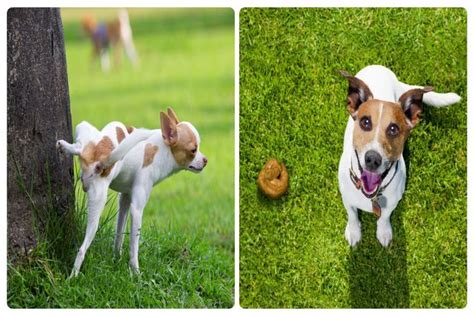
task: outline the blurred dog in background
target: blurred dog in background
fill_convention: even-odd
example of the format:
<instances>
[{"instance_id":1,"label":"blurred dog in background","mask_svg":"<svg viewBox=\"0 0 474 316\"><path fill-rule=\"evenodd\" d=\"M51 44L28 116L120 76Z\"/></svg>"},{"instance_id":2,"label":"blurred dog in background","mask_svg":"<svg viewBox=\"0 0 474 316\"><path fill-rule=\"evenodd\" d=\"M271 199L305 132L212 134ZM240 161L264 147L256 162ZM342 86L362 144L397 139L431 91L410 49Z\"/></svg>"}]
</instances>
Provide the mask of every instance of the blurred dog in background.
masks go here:
<instances>
[{"instance_id":1,"label":"blurred dog in background","mask_svg":"<svg viewBox=\"0 0 474 316\"><path fill-rule=\"evenodd\" d=\"M117 66L120 62L122 49L134 67L138 64L137 56L133 40L132 32L127 11L125 9L121 9L118 13L117 18L109 22L102 22L98 23L96 18L90 13L82 18L82 24L83 28L91 40L93 45L93 60L100 59L101 67L104 72L110 70L110 62L109 53L112 48L114 56L114 62Z\"/></svg>"}]
</instances>

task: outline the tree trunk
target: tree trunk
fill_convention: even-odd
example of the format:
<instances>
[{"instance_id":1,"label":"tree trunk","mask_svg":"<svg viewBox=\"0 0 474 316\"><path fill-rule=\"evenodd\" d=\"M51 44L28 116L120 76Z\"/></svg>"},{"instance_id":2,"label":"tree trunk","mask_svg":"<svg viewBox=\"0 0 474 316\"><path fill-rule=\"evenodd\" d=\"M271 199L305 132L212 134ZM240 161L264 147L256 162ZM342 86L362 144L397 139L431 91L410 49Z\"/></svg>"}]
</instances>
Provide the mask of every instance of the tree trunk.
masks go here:
<instances>
[{"instance_id":1,"label":"tree trunk","mask_svg":"<svg viewBox=\"0 0 474 316\"><path fill-rule=\"evenodd\" d=\"M28 253L36 244L39 239L54 220L61 219L60 224L66 224L60 229L70 229L70 225L64 221L70 219L74 203L73 166L72 158L58 154L55 145L57 139L72 140L72 131L64 42L61 18L59 9L46 8L36 9L13 8L8 10L7 21L7 81L7 143L8 195L7 199L8 243L8 255L10 263L16 261L18 254ZM62 238L64 232L53 232L56 237Z\"/></svg>"}]
</instances>

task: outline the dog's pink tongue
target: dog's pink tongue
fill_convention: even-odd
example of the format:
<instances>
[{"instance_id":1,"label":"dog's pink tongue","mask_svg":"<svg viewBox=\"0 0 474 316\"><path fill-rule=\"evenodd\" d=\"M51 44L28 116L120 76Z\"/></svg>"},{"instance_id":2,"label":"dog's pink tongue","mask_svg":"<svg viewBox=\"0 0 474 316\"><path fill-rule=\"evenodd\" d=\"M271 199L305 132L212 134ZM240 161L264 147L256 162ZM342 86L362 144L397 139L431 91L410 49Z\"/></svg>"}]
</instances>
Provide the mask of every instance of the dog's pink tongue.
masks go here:
<instances>
[{"instance_id":1,"label":"dog's pink tongue","mask_svg":"<svg viewBox=\"0 0 474 316\"><path fill-rule=\"evenodd\" d=\"M381 182L381 177L379 174L370 172L365 170L364 170L361 175L361 179L363 183L366 192L370 193L374 191Z\"/></svg>"}]
</instances>

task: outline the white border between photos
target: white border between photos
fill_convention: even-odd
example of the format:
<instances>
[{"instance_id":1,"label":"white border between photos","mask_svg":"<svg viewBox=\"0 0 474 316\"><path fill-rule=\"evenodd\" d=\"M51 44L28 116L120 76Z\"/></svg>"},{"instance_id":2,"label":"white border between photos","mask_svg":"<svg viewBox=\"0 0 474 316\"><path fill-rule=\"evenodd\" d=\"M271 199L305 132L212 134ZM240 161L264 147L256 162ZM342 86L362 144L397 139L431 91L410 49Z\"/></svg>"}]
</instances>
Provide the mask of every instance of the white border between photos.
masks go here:
<instances>
[{"instance_id":1,"label":"white border between photos","mask_svg":"<svg viewBox=\"0 0 474 316\"><path fill-rule=\"evenodd\" d=\"M474 2L469 0L341 0L302 0L292 1L272 0L262 1L238 0L208 1L204 0L160 1L143 0L129 1L48 1L41 0L35 2L6 0L2 4L0 27L0 38L2 43L1 56L4 62L0 64L2 89L0 93L0 99L3 106L0 115L0 138L1 142L0 151L0 179L4 189L0 193L1 205L1 211L4 216L0 223L1 236L0 251L4 264L0 272L0 278L2 285L0 289L2 315L8 314L29 315L33 314L44 315L62 315L66 311L72 314L81 315L85 313L103 313L111 315L127 315L133 313L152 315L256 315L329 315L361 315L368 316L384 314L425 315L433 316L446 314L453 315L474 315L473 288L474 277L472 260L473 256L473 231L472 227L474 214L472 208L472 199L473 191L470 179L474 176L472 169L468 167L468 278L468 305L463 309L410 309L396 310L344 309L314 309L294 310L242 309L239 304L239 152L239 10L244 7L425 7L463 7L468 11L468 102L474 98L474 90L469 88L473 86L474 78L471 73L473 69L472 62L473 50L469 48L474 43L472 39L473 29ZM6 238L7 224L6 220L7 212L7 178L6 157L7 131L6 110L7 106L6 75L6 26L7 8L12 7L29 7L27 6L58 7L230 7L234 9L235 27L234 39L235 51L235 88L235 191L235 303L233 308L229 309L148 309L136 310L118 309L106 310L56 309L52 310L42 309L10 309L6 304L7 290L7 281L6 256L7 242ZM473 155L474 147L469 145L473 135L472 128L468 127L468 165L472 167L471 159ZM472 121L472 111L468 107L468 126Z\"/></svg>"}]
</instances>

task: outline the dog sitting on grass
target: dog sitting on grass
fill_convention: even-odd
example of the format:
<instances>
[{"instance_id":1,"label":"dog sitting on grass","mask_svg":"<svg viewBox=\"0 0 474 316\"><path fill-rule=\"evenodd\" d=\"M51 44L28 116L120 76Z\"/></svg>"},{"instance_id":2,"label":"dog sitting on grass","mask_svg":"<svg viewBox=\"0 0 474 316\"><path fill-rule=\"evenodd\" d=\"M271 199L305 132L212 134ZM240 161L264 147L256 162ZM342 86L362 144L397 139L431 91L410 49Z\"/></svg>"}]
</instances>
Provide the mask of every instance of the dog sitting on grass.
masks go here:
<instances>
[{"instance_id":1,"label":"dog sitting on grass","mask_svg":"<svg viewBox=\"0 0 474 316\"><path fill-rule=\"evenodd\" d=\"M436 107L441 107L450 105L460 101L460 97L454 93L434 93L433 88L410 85L399 81L393 72L384 66L372 65L361 70L354 76L344 71L340 72L348 81L347 109L350 115L347 125L344 138L344 148L339 165L339 188L348 216L345 237L350 246L354 246L361 240L361 225L358 216L358 209L374 213L377 218L377 238L383 247L387 247L392 239L391 215L401 198L405 190L406 176L406 168L404 159L402 154L405 142L413 129L420 121L423 107L422 103Z\"/></svg>"}]
</instances>

